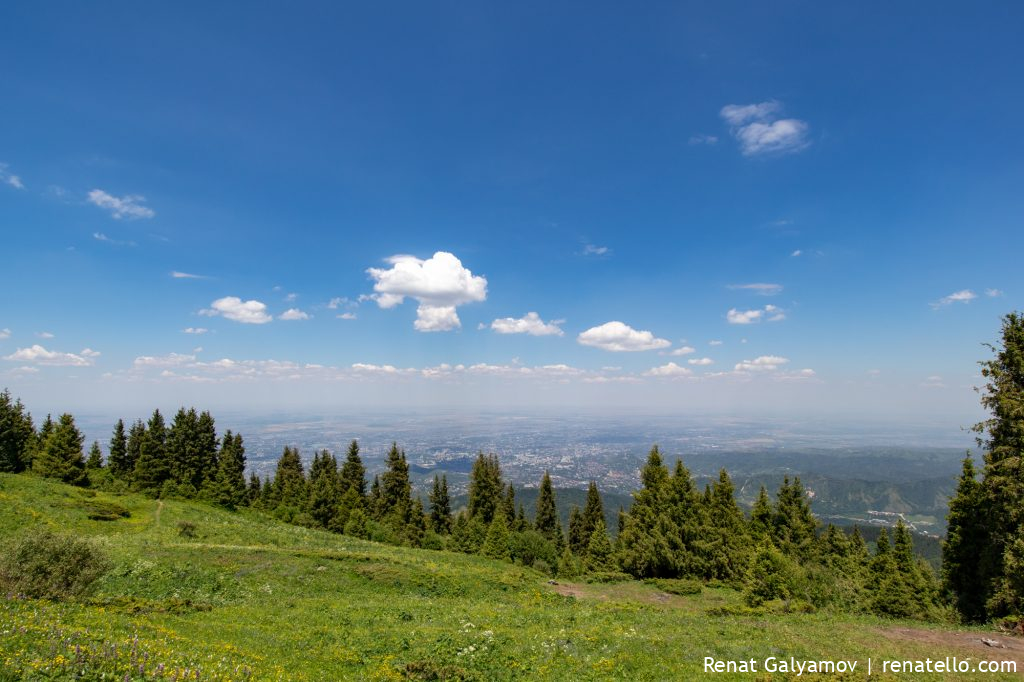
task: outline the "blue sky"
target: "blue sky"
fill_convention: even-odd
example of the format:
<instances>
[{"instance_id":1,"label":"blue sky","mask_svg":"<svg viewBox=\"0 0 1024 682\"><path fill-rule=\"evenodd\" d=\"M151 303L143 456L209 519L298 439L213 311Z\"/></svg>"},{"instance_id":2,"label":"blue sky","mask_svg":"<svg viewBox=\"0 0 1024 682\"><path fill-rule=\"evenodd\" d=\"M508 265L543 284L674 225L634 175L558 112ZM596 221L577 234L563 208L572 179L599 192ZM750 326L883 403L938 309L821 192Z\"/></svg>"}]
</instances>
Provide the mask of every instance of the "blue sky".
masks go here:
<instances>
[{"instance_id":1,"label":"blue sky","mask_svg":"<svg viewBox=\"0 0 1024 682\"><path fill-rule=\"evenodd\" d=\"M665 410L949 416L967 423L976 416L977 363L997 333L1000 315L1019 307L1024 274L1016 264L1024 242L1024 138L1020 131L1023 9L1013 3L978 6L790 3L650 3L640 8L608 3L375 3L357 8L328 3L173 4L16 2L0 8L0 208L6 285L0 301L0 381L37 410L135 409L138 405L285 408L405 405L613 407Z\"/></svg>"}]
</instances>

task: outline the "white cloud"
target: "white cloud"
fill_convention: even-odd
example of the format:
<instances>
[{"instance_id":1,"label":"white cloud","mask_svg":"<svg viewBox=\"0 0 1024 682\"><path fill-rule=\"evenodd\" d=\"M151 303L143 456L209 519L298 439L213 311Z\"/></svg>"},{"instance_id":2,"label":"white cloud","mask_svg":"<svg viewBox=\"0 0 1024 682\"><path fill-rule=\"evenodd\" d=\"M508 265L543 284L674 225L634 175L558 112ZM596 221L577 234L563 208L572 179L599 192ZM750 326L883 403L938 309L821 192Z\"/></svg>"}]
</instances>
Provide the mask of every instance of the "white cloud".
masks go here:
<instances>
[{"instance_id":1,"label":"white cloud","mask_svg":"<svg viewBox=\"0 0 1024 682\"><path fill-rule=\"evenodd\" d=\"M0 163L0 182L1 182L17 189L26 189L20 177L17 175L10 173L8 169L10 167L5 163Z\"/></svg>"},{"instance_id":2,"label":"white cloud","mask_svg":"<svg viewBox=\"0 0 1024 682\"><path fill-rule=\"evenodd\" d=\"M349 320L353 320L357 319L356 313L350 312L346 312L336 315L336 319Z\"/></svg>"},{"instance_id":3,"label":"white cloud","mask_svg":"<svg viewBox=\"0 0 1024 682\"><path fill-rule=\"evenodd\" d=\"M0 329L0 340L4 340L10 338L12 333L9 328Z\"/></svg>"},{"instance_id":4,"label":"white cloud","mask_svg":"<svg viewBox=\"0 0 1024 682\"><path fill-rule=\"evenodd\" d=\"M545 336L550 335L563 336L564 332L558 325L562 324L564 320L555 320L545 323L536 312L529 312L521 318L504 318L496 319L490 324L491 329L500 334L527 334L535 336Z\"/></svg>"},{"instance_id":5,"label":"white cloud","mask_svg":"<svg viewBox=\"0 0 1024 682\"><path fill-rule=\"evenodd\" d=\"M165 367L180 366L195 362L197 357L193 354L182 354L172 353L162 356L142 356L136 357L133 364L136 368L149 367Z\"/></svg>"},{"instance_id":6,"label":"white cloud","mask_svg":"<svg viewBox=\"0 0 1024 682\"><path fill-rule=\"evenodd\" d=\"M741 152L748 156L766 153L788 153L800 151L810 145L807 136L810 127L806 122L798 119L781 119L777 117L781 110L781 105L776 100L757 104L743 105L728 105L722 108L720 115L730 125L732 133L740 144Z\"/></svg>"},{"instance_id":7,"label":"white cloud","mask_svg":"<svg viewBox=\"0 0 1024 682\"><path fill-rule=\"evenodd\" d=\"M46 331L42 331L35 334L38 338L47 339L51 339L55 338L55 335L51 333Z\"/></svg>"},{"instance_id":8,"label":"white cloud","mask_svg":"<svg viewBox=\"0 0 1024 682\"><path fill-rule=\"evenodd\" d=\"M455 310L458 305L486 300L487 290L487 280L481 276L475 276L451 253L440 251L427 260L405 255L392 256L387 262L391 264L390 268L370 268L366 271L375 281L374 294L369 297L377 302L379 307L386 309L400 305L407 296L419 302L414 328L420 331L448 331L462 326Z\"/></svg>"},{"instance_id":9,"label":"white cloud","mask_svg":"<svg viewBox=\"0 0 1024 682\"><path fill-rule=\"evenodd\" d=\"M691 354L696 352L696 349L690 346L682 346L682 347L675 349L668 353L668 355L673 356L681 356Z\"/></svg>"},{"instance_id":10,"label":"white cloud","mask_svg":"<svg viewBox=\"0 0 1024 682\"><path fill-rule=\"evenodd\" d=\"M933 375L926 378L925 382L922 382L921 386L927 388L945 388L946 386L944 382L942 377L937 375Z\"/></svg>"},{"instance_id":11,"label":"white cloud","mask_svg":"<svg viewBox=\"0 0 1024 682\"><path fill-rule=\"evenodd\" d=\"M761 309L739 310L734 308L729 310L726 315L727 321L731 324L744 325L757 323L764 319L770 322L774 322L781 321L786 319L785 311L778 307L770 304Z\"/></svg>"},{"instance_id":12,"label":"white cloud","mask_svg":"<svg viewBox=\"0 0 1024 682\"><path fill-rule=\"evenodd\" d=\"M688 364L698 366L708 366L714 364L714 361L710 358L704 357L702 358L693 358L688 360Z\"/></svg>"},{"instance_id":13,"label":"white cloud","mask_svg":"<svg viewBox=\"0 0 1024 682\"><path fill-rule=\"evenodd\" d=\"M760 295L769 296L773 296L782 292L783 286L779 284L769 283L752 283L750 284L738 284L728 285L727 289L736 290L747 290Z\"/></svg>"},{"instance_id":14,"label":"white cloud","mask_svg":"<svg viewBox=\"0 0 1024 682\"><path fill-rule=\"evenodd\" d=\"M120 198L113 196L102 190L94 189L89 192L88 201L96 206L109 210L113 218L118 219L126 218L130 219L151 218L155 216L155 211L141 204L146 200L142 195L128 195Z\"/></svg>"},{"instance_id":15,"label":"white cloud","mask_svg":"<svg viewBox=\"0 0 1024 682\"><path fill-rule=\"evenodd\" d=\"M208 279L208 277L204 275L195 274L178 271L172 271L170 274L171 277L177 279Z\"/></svg>"},{"instance_id":16,"label":"white cloud","mask_svg":"<svg viewBox=\"0 0 1024 682\"><path fill-rule=\"evenodd\" d=\"M111 238L105 234L100 232L94 232L92 236L95 240L107 243L116 246L128 246L133 247L137 246L137 242L131 241L119 240Z\"/></svg>"},{"instance_id":17,"label":"white cloud","mask_svg":"<svg viewBox=\"0 0 1024 682\"><path fill-rule=\"evenodd\" d=\"M661 366L652 368L643 373L644 376L657 377L681 377L690 376L693 374L692 370L680 366L673 362L670 362Z\"/></svg>"},{"instance_id":18,"label":"white cloud","mask_svg":"<svg viewBox=\"0 0 1024 682\"><path fill-rule=\"evenodd\" d=\"M955 303L962 303L966 304L977 298L977 294L969 289L965 289L953 293L938 300L930 305L934 308L938 308Z\"/></svg>"},{"instance_id":19,"label":"white cloud","mask_svg":"<svg viewBox=\"0 0 1024 682\"><path fill-rule=\"evenodd\" d=\"M799 257L803 254L802 250L798 249L796 250L795 250L791 253L791 257Z\"/></svg>"},{"instance_id":20,"label":"white cloud","mask_svg":"<svg viewBox=\"0 0 1024 682\"><path fill-rule=\"evenodd\" d=\"M747 372L751 371L758 372L775 371L781 366L789 363L789 359L778 356L767 355L758 357L753 360L745 360L735 365L734 370L738 372Z\"/></svg>"},{"instance_id":21,"label":"white cloud","mask_svg":"<svg viewBox=\"0 0 1024 682\"><path fill-rule=\"evenodd\" d=\"M284 298L285 302L293 302L298 299L298 294L296 293L288 293Z\"/></svg>"},{"instance_id":22,"label":"white cloud","mask_svg":"<svg viewBox=\"0 0 1024 682\"><path fill-rule=\"evenodd\" d=\"M188 327L182 330L183 333L190 334L199 335L207 333L209 331L207 328L197 327Z\"/></svg>"},{"instance_id":23,"label":"white cloud","mask_svg":"<svg viewBox=\"0 0 1024 682\"><path fill-rule=\"evenodd\" d=\"M41 365L56 366L90 366L94 364L95 358L101 354L88 348L84 349L78 354L50 351L40 345L36 344L28 348L20 348L3 359L10 361L28 362Z\"/></svg>"},{"instance_id":24,"label":"white cloud","mask_svg":"<svg viewBox=\"0 0 1024 682\"><path fill-rule=\"evenodd\" d=\"M272 316L267 313L267 306L262 302L255 300L243 301L239 298L234 296L228 296L213 301L210 308L198 311L200 315L213 317L220 315L232 321L249 324L263 324L272 321Z\"/></svg>"},{"instance_id":25,"label":"white cloud","mask_svg":"<svg viewBox=\"0 0 1024 682\"><path fill-rule=\"evenodd\" d=\"M719 346L723 345L723 341L719 340L713 340L709 341L709 346Z\"/></svg>"},{"instance_id":26,"label":"white cloud","mask_svg":"<svg viewBox=\"0 0 1024 682\"><path fill-rule=\"evenodd\" d=\"M702 134L698 134L690 137L688 141L688 145L715 145L718 141L718 137L713 135Z\"/></svg>"},{"instance_id":27,"label":"white cloud","mask_svg":"<svg viewBox=\"0 0 1024 682\"><path fill-rule=\"evenodd\" d=\"M297 308L291 308L278 316L278 319L286 321L308 320L311 316L307 313Z\"/></svg>"},{"instance_id":28,"label":"white cloud","mask_svg":"<svg viewBox=\"0 0 1024 682\"><path fill-rule=\"evenodd\" d=\"M602 256L611 254L611 249L606 246L600 246L592 244L585 244L583 251L583 255Z\"/></svg>"},{"instance_id":29,"label":"white cloud","mask_svg":"<svg viewBox=\"0 0 1024 682\"><path fill-rule=\"evenodd\" d=\"M1003 291L995 288L987 288L985 291L986 296L991 297L1001 297L1004 293Z\"/></svg>"},{"instance_id":30,"label":"white cloud","mask_svg":"<svg viewBox=\"0 0 1024 682\"><path fill-rule=\"evenodd\" d=\"M577 341L582 345L595 347L610 351L641 351L661 349L670 346L671 342L665 339L657 338L649 331L638 331L619 321L611 321L587 330L578 335Z\"/></svg>"}]
</instances>

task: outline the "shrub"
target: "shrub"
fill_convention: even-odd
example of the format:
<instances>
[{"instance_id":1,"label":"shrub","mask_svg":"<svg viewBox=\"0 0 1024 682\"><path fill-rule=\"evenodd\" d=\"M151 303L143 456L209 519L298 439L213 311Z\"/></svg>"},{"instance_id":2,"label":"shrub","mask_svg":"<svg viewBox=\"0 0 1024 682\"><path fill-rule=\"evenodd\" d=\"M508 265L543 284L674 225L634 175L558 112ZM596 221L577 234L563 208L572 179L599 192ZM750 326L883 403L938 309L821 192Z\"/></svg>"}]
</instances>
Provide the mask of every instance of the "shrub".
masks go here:
<instances>
[{"instance_id":1,"label":"shrub","mask_svg":"<svg viewBox=\"0 0 1024 682\"><path fill-rule=\"evenodd\" d=\"M615 583L633 581L633 576L622 572L614 571L599 571L586 574L584 577L585 582L590 583Z\"/></svg>"},{"instance_id":2,"label":"shrub","mask_svg":"<svg viewBox=\"0 0 1024 682\"><path fill-rule=\"evenodd\" d=\"M110 566L102 553L87 541L43 531L26 537L0 557L0 589L6 593L53 600L62 600L85 595Z\"/></svg>"},{"instance_id":3,"label":"shrub","mask_svg":"<svg viewBox=\"0 0 1024 682\"><path fill-rule=\"evenodd\" d=\"M115 521L122 518L127 518L131 516L130 511L124 507L115 503L99 500L88 500L81 505L86 512L88 518L92 520L107 521Z\"/></svg>"},{"instance_id":4,"label":"shrub","mask_svg":"<svg viewBox=\"0 0 1024 682\"><path fill-rule=\"evenodd\" d=\"M663 592L681 596L698 595L702 593L703 587L701 581L690 579L672 579L665 578L661 579L648 579L643 582L654 586Z\"/></svg>"},{"instance_id":5,"label":"shrub","mask_svg":"<svg viewBox=\"0 0 1024 682\"><path fill-rule=\"evenodd\" d=\"M195 523L187 521L181 521L177 524L179 536L188 539L192 539L197 537L197 526Z\"/></svg>"}]
</instances>

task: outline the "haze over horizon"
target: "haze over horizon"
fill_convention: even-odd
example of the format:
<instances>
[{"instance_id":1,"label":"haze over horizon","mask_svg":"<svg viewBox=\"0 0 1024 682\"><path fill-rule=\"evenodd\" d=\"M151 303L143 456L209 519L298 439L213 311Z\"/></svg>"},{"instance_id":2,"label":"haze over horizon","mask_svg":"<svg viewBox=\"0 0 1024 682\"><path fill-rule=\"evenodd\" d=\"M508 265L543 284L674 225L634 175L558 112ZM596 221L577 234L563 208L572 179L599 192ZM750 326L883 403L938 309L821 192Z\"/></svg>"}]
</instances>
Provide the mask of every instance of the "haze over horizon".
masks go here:
<instances>
[{"instance_id":1,"label":"haze over horizon","mask_svg":"<svg viewBox=\"0 0 1024 682\"><path fill-rule=\"evenodd\" d=\"M36 415L66 411L134 416L182 405L261 414L385 409L711 415L967 426L980 419L978 367L1006 312L1021 307L1024 273L1005 257L1024 248L1024 141L1013 114L1024 102L1017 71L1023 57L1021 8L934 5L922 32L920 12L884 4L885 22L864 7L802 6L799 12L739 4L616 7L444 6L253 6L243 13L202 5L202 22L186 6L109 5L101 17L85 4L23 4L0 9L0 86L0 210L7 281L0 303L0 381Z\"/></svg>"}]
</instances>

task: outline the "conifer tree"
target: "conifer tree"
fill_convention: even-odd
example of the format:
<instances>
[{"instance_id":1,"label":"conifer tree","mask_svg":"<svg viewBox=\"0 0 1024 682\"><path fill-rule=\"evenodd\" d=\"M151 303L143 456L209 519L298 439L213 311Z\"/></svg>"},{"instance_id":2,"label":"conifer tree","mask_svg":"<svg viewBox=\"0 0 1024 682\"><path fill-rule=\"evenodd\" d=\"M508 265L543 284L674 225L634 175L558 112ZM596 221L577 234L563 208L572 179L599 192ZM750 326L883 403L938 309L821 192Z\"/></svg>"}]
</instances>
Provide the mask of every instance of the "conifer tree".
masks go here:
<instances>
[{"instance_id":1,"label":"conifer tree","mask_svg":"<svg viewBox=\"0 0 1024 682\"><path fill-rule=\"evenodd\" d=\"M978 559L984 555L987 535L987 525L984 518L984 493L981 485L977 480L972 458L968 456L963 460L962 471L956 491L949 504L947 534L942 546L942 582L944 591L951 597L956 607L965 620L975 623L985 618L988 587Z\"/></svg>"},{"instance_id":2,"label":"conifer tree","mask_svg":"<svg viewBox=\"0 0 1024 682\"><path fill-rule=\"evenodd\" d=\"M229 429L223 436L220 453L215 459L218 463L218 469L215 476L204 484L204 488L210 491L209 495L215 503L232 510L248 503L248 493L244 476L245 462L244 446L241 434L233 434ZM256 484L259 485L259 479L255 478Z\"/></svg>"},{"instance_id":3,"label":"conifer tree","mask_svg":"<svg viewBox=\"0 0 1024 682\"><path fill-rule=\"evenodd\" d=\"M545 471L539 490L534 524L534 528L546 538L560 548L564 542L561 525L558 518L554 491L549 472Z\"/></svg>"},{"instance_id":4,"label":"conifer tree","mask_svg":"<svg viewBox=\"0 0 1024 682\"><path fill-rule=\"evenodd\" d=\"M807 495L798 476L791 482L787 476L778 492L774 518L775 542L785 553L807 559L813 552L817 521L814 517L807 499Z\"/></svg>"},{"instance_id":5,"label":"conifer tree","mask_svg":"<svg viewBox=\"0 0 1024 682\"><path fill-rule=\"evenodd\" d=\"M411 546L416 547L421 547L426 534L428 517L425 512L421 498L415 497L412 502L410 513L405 532Z\"/></svg>"},{"instance_id":6,"label":"conifer tree","mask_svg":"<svg viewBox=\"0 0 1024 682\"><path fill-rule=\"evenodd\" d=\"M765 538L758 546L752 560L744 590L744 598L749 606L759 606L765 602L777 599L787 599L793 596L795 584L795 570L790 561L784 554L774 547L770 540Z\"/></svg>"},{"instance_id":7,"label":"conifer tree","mask_svg":"<svg viewBox=\"0 0 1024 682\"><path fill-rule=\"evenodd\" d=\"M670 477L667 469L663 463L659 449L656 444L650 452L646 463L641 470L641 488L633 493L634 501L626 517L624 527L619 536L620 563L625 571L639 578L656 577L675 577L678 573L678 558L673 551L671 539L679 534L679 530L668 514Z\"/></svg>"},{"instance_id":8,"label":"conifer tree","mask_svg":"<svg viewBox=\"0 0 1024 682\"><path fill-rule=\"evenodd\" d=\"M166 432L166 454L174 480L177 484L179 493L185 497L193 497L200 491L204 478L204 466L203 455L200 450L198 422L198 414L194 408L187 410L183 407L178 410ZM210 472L211 476L217 472Z\"/></svg>"},{"instance_id":9,"label":"conifer tree","mask_svg":"<svg viewBox=\"0 0 1024 682\"><path fill-rule=\"evenodd\" d=\"M129 429L126 447L126 452L125 467L122 476L129 480L133 480L138 460L141 454L143 441L146 437L146 428L141 419L137 419Z\"/></svg>"},{"instance_id":10,"label":"conifer tree","mask_svg":"<svg viewBox=\"0 0 1024 682\"><path fill-rule=\"evenodd\" d=\"M756 540L760 540L764 538L770 538L774 535L773 512L767 491L763 485L760 488L759 494L751 510L749 526L751 536Z\"/></svg>"},{"instance_id":11,"label":"conifer tree","mask_svg":"<svg viewBox=\"0 0 1024 682\"><path fill-rule=\"evenodd\" d=\"M510 537L505 516L503 513L493 513L493 517L491 522L483 545L480 551L482 555L490 558L507 560L511 559Z\"/></svg>"},{"instance_id":12,"label":"conifer tree","mask_svg":"<svg viewBox=\"0 0 1024 682\"><path fill-rule=\"evenodd\" d=\"M747 573L750 556L749 551L749 539L746 528L745 517L735 501L733 484L725 469L721 469L718 480L712 485L710 501L706 510L706 533L708 541L703 548L704 576L725 580L740 578Z\"/></svg>"},{"instance_id":13,"label":"conifer tree","mask_svg":"<svg viewBox=\"0 0 1024 682\"><path fill-rule=\"evenodd\" d=\"M409 470L404 451L397 448L397 443L393 443L386 460L386 469L381 477L380 486L381 503L383 511L383 517L389 518L391 524L399 528L406 523L411 509L411 485L409 477Z\"/></svg>"},{"instance_id":14,"label":"conifer tree","mask_svg":"<svg viewBox=\"0 0 1024 682\"><path fill-rule=\"evenodd\" d=\"M609 539L603 515L598 520L588 541L584 558L585 567L589 571L612 571L617 569L614 561L613 548Z\"/></svg>"},{"instance_id":15,"label":"conifer tree","mask_svg":"<svg viewBox=\"0 0 1024 682\"><path fill-rule=\"evenodd\" d=\"M467 510L471 518L478 517L485 526L490 524L494 515L501 507L504 489L500 466L496 455L484 455L481 451L473 465L470 475Z\"/></svg>"},{"instance_id":16,"label":"conifer tree","mask_svg":"<svg viewBox=\"0 0 1024 682\"><path fill-rule=\"evenodd\" d=\"M87 485L88 481L85 469L85 459L82 451L84 438L76 426L73 417L66 413L61 415L58 421L51 427L50 432L33 462L33 469L42 476L54 478L73 485Z\"/></svg>"},{"instance_id":17,"label":"conifer tree","mask_svg":"<svg viewBox=\"0 0 1024 682\"><path fill-rule=\"evenodd\" d=\"M86 470L100 470L103 466L103 462L102 453L98 441L94 441L91 447L85 463Z\"/></svg>"},{"instance_id":18,"label":"conifer tree","mask_svg":"<svg viewBox=\"0 0 1024 682\"><path fill-rule=\"evenodd\" d=\"M606 527L603 502L600 492L595 481L590 481L588 488L585 506L582 513L583 527L583 531L589 542L589 538L597 528L599 522Z\"/></svg>"},{"instance_id":19,"label":"conifer tree","mask_svg":"<svg viewBox=\"0 0 1024 682\"><path fill-rule=\"evenodd\" d=\"M351 510L344 528L344 534L356 538L365 539L369 539L368 521L365 513L361 507L357 507Z\"/></svg>"},{"instance_id":20,"label":"conifer tree","mask_svg":"<svg viewBox=\"0 0 1024 682\"><path fill-rule=\"evenodd\" d=\"M214 419L209 411L203 411L199 416L196 424L199 468L200 473L197 478L192 481L200 489L205 481L219 474L219 456L218 447L222 445L218 440ZM244 464L244 449L241 445L241 435L236 433L237 447L242 449L242 460Z\"/></svg>"},{"instance_id":21,"label":"conifer tree","mask_svg":"<svg viewBox=\"0 0 1024 682\"><path fill-rule=\"evenodd\" d=\"M159 496L163 490L164 484L171 480L172 472L166 453L163 422L159 411L155 411L153 417L142 432L138 444L139 450L132 478L135 488L149 495ZM133 442L130 436L129 445Z\"/></svg>"},{"instance_id":22,"label":"conifer tree","mask_svg":"<svg viewBox=\"0 0 1024 682\"><path fill-rule=\"evenodd\" d=\"M366 492L365 467L362 462L359 454L360 450L359 445L357 440L353 439L349 445L347 452L346 459L341 468L340 473L340 480L341 492L343 495L347 489L354 488L360 499L365 498Z\"/></svg>"},{"instance_id":23,"label":"conifer tree","mask_svg":"<svg viewBox=\"0 0 1024 682\"><path fill-rule=\"evenodd\" d=\"M19 398L12 402L9 391L5 389L0 395L0 472L17 473L23 471L31 464L30 460L35 440L35 432L30 414L25 409Z\"/></svg>"},{"instance_id":24,"label":"conifer tree","mask_svg":"<svg viewBox=\"0 0 1024 682\"><path fill-rule=\"evenodd\" d=\"M250 474L248 486L246 491L247 503L250 506L255 507L259 505L261 500L262 492L261 480L257 474L254 472Z\"/></svg>"},{"instance_id":25,"label":"conifer tree","mask_svg":"<svg viewBox=\"0 0 1024 682\"><path fill-rule=\"evenodd\" d=\"M124 478L131 473L131 466L128 459L127 437L123 420L119 419L114 427L109 446L108 467L112 475L119 478Z\"/></svg>"},{"instance_id":26,"label":"conifer tree","mask_svg":"<svg viewBox=\"0 0 1024 682\"><path fill-rule=\"evenodd\" d=\"M375 475L371 486L368 501L368 507L373 519L380 520L383 516L385 511L383 507L383 500L379 476Z\"/></svg>"},{"instance_id":27,"label":"conifer tree","mask_svg":"<svg viewBox=\"0 0 1024 682\"><path fill-rule=\"evenodd\" d=\"M432 490L429 497L431 509L430 516L430 527L436 534L447 535L451 529L452 519L446 474L440 478L435 474Z\"/></svg>"},{"instance_id":28,"label":"conifer tree","mask_svg":"<svg viewBox=\"0 0 1024 682\"><path fill-rule=\"evenodd\" d=\"M307 486L302 463L298 450L286 445L278 462L273 483L275 501L277 506L284 506L296 510L303 509L307 498Z\"/></svg>"},{"instance_id":29,"label":"conifer tree","mask_svg":"<svg viewBox=\"0 0 1024 682\"><path fill-rule=\"evenodd\" d=\"M310 468L309 485L309 513L319 527L327 529L337 514L340 500L338 495L339 481L336 460L332 454L325 450L316 455Z\"/></svg>"},{"instance_id":30,"label":"conifer tree","mask_svg":"<svg viewBox=\"0 0 1024 682\"><path fill-rule=\"evenodd\" d=\"M520 502L518 506L514 527L515 532L523 532L527 530L531 530L532 526L527 518L524 505Z\"/></svg>"},{"instance_id":31,"label":"conifer tree","mask_svg":"<svg viewBox=\"0 0 1024 682\"><path fill-rule=\"evenodd\" d=\"M570 549L576 556L584 556L589 540L589 536L585 535L585 531L583 525L583 516L578 506L573 505L570 510L567 533L567 542Z\"/></svg>"},{"instance_id":32,"label":"conifer tree","mask_svg":"<svg viewBox=\"0 0 1024 682\"><path fill-rule=\"evenodd\" d=\"M515 490L512 483L508 483L504 497L502 501L501 509L506 517L506 521L510 528L514 525L516 514L516 509Z\"/></svg>"}]
</instances>

